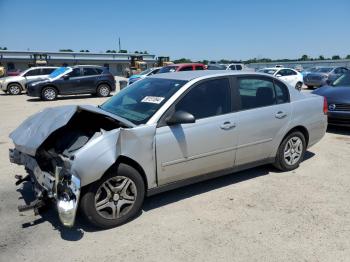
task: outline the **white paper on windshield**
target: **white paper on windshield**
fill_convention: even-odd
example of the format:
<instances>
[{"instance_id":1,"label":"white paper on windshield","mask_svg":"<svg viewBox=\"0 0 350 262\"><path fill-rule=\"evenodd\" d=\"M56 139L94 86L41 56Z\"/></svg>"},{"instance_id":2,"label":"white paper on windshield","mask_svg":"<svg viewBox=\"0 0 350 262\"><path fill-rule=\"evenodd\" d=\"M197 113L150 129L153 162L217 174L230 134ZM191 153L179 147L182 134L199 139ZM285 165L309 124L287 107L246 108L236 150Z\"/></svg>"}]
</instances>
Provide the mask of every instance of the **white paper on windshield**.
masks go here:
<instances>
[{"instance_id":1,"label":"white paper on windshield","mask_svg":"<svg viewBox=\"0 0 350 262\"><path fill-rule=\"evenodd\" d=\"M141 102L148 103L160 104L164 99L164 97L148 96L144 97L141 101Z\"/></svg>"}]
</instances>

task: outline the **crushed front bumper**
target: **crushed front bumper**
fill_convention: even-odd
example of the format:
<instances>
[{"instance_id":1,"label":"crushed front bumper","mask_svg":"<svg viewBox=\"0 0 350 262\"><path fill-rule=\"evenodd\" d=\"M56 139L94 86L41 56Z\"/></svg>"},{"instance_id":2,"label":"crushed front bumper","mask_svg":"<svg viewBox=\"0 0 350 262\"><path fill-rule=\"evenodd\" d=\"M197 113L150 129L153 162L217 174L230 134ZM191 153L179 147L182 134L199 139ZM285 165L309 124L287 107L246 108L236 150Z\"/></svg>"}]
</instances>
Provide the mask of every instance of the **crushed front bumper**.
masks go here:
<instances>
[{"instance_id":1,"label":"crushed front bumper","mask_svg":"<svg viewBox=\"0 0 350 262\"><path fill-rule=\"evenodd\" d=\"M41 169L35 158L21 152L16 149L10 149L9 154L10 162L20 165L24 165L30 177L37 200L45 197L55 201L60 220L62 224L68 227L72 227L74 224L79 201L81 184L78 176L71 173L66 167L56 167L55 173L54 175Z\"/></svg>"}]
</instances>

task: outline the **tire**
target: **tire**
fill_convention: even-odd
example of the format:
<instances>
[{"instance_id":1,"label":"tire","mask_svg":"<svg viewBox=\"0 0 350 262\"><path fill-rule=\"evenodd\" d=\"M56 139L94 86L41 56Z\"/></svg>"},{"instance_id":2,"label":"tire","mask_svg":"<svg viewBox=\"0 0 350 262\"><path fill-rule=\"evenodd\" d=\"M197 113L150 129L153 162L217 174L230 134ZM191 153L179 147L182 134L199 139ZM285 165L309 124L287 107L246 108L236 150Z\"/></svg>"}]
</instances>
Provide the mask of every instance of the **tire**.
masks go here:
<instances>
[{"instance_id":1,"label":"tire","mask_svg":"<svg viewBox=\"0 0 350 262\"><path fill-rule=\"evenodd\" d=\"M48 87L44 87L41 92L41 96L42 100L48 101L52 101L56 99L57 97L57 92L56 88L50 86Z\"/></svg>"},{"instance_id":2,"label":"tire","mask_svg":"<svg viewBox=\"0 0 350 262\"><path fill-rule=\"evenodd\" d=\"M282 171L288 171L293 170L299 167L299 165L303 159L305 154L306 148L306 141L304 135L299 131L293 131L284 138L278 149L274 165L276 168ZM284 155L289 149L289 154Z\"/></svg>"},{"instance_id":3,"label":"tire","mask_svg":"<svg viewBox=\"0 0 350 262\"><path fill-rule=\"evenodd\" d=\"M96 91L97 96L100 97L108 97L110 95L111 89L109 85L105 84L100 84L102 85L99 85Z\"/></svg>"},{"instance_id":4,"label":"tire","mask_svg":"<svg viewBox=\"0 0 350 262\"><path fill-rule=\"evenodd\" d=\"M302 87L303 84L301 82L297 82L296 86L294 87L299 91L301 91Z\"/></svg>"},{"instance_id":5,"label":"tire","mask_svg":"<svg viewBox=\"0 0 350 262\"><path fill-rule=\"evenodd\" d=\"M90 185L83 193L80 202L80 208L85 218L96 227L105 229L119 226L129 221L133 218L140 212L145 196L145 185L141 176L137 170L131 166L121 163L117 168L110 171L98 181Z\"/></svg>"},{"instance_id":6,"label":"tire","mask_svg":"<svg viewBox=\"0 0 350 262\"><path fill-rule=\"evenodd\" d=\"M308 89L313 89L315 87L308 85L307 86Z\"/></svg>"},{"instance_id":7,"label":"tire","mask_svg":"<svg viewBox=\"0 0 350 262\"><path fill-rule=\"evenodd\" d=\"M21 94L22 90L22 89L21 85L17 83L12 83L14 84L10 84L7 89L7 93L11 95L17 95Z\"/></svg>"}]
</instances>

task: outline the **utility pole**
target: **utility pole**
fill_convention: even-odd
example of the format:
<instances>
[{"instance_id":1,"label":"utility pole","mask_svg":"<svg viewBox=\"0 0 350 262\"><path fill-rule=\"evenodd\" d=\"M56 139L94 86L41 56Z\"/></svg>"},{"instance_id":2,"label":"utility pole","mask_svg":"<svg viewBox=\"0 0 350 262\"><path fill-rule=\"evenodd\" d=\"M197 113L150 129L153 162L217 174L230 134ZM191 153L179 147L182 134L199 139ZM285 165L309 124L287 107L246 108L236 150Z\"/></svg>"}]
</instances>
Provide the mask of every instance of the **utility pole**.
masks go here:
<instances>
[{"instance_id":1,"label":"utility pole","mask_svg":"<svg viewBox=\"0 0 350 262\"><path fill-rule=\"evenodd\" d=\"M121 50L121 44L120 37L118 38L119 48L119 53Z\"/></svg>"}]
</instances>

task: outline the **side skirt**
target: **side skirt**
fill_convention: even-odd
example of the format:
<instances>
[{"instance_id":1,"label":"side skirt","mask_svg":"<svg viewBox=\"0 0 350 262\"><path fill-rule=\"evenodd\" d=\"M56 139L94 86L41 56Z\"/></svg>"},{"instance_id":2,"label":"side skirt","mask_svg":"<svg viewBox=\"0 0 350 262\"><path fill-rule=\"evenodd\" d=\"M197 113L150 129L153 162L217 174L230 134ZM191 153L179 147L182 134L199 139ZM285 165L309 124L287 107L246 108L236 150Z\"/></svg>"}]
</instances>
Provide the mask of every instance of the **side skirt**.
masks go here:
<instances>
[{"instance_id":1,"label":"side skirt","mask_svg":"<svg viewBox=\"0 0 350 262\"><path fill-rule=\"evenodd\" d=\"M238 166L228 169L218 171L201 175L178 181L166 184L158 187L152 188L147 191L147 196L151 196L178 188L192 184L215 178L226 175L234 173L255 167L267 164L272 164L275 160L274 158L270 158L251 163Z\"/></svg>"}]
</instances>

